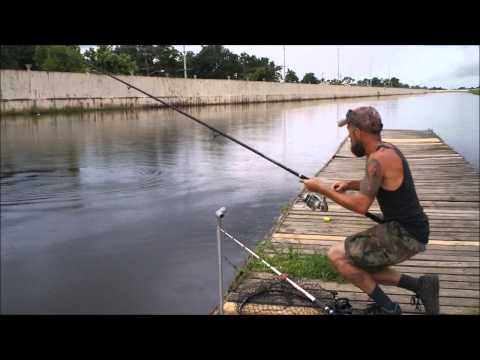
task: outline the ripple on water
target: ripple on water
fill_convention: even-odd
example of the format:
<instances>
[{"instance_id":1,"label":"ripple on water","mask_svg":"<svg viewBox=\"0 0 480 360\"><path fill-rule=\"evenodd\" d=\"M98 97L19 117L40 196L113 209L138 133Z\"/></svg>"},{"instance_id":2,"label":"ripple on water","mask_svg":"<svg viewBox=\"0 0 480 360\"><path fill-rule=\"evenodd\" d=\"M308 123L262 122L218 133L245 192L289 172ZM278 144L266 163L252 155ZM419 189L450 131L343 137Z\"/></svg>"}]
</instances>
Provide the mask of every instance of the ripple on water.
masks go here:
<instances>
[{"instance_id":1,"label":"ripple on water","mask_svg":"<svg viewBox=\"0 0 480 360\"><path fill-rule=\"evenodd\" d=\"M0 206L9 206L56 202L72 202L90 196L98 196L112 194L127 196L144 191L148 191L159 187L162 180L162 171L153 165L141 165L133 166L115 167L97 167L50 169L28 169L17 171L1 171L0 176L1 195Z\"/></svg>"}]
</instances>

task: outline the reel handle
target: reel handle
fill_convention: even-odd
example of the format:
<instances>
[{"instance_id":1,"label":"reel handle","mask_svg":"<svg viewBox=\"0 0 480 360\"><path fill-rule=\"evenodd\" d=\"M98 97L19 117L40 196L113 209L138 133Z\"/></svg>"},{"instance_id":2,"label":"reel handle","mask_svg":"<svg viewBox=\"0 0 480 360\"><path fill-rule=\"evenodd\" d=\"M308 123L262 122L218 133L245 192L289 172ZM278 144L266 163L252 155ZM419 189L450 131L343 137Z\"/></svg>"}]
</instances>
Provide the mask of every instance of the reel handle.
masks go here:
<instances>
[{"instance_id":1,"label":"reel handle","mask_svg":"<svg viewBox=\"0 0 480 360\"><path fill-rule=\"evenodd\" d=\"M321 204L318 206L313 206L307 199L312 198L307 194L304 200L307 204L312 210L316 210L314 209L319 207L320 211L324 211L328 212L328 204L324 195L320 195L322 196L321 200ZM309 178L301 174L299 176L300 179L304 180L308 180ZM319 196L315 195L313 196L317 197Z\"/></svg>"}]
</instances>

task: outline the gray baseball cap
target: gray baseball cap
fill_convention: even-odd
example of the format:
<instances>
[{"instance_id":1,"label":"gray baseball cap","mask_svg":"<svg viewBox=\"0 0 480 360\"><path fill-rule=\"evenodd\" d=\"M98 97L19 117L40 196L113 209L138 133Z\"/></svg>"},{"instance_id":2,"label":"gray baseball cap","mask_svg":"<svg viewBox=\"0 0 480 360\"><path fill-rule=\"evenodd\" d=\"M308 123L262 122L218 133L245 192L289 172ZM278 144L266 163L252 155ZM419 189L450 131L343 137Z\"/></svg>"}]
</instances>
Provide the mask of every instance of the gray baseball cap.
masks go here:
<instances>
[{"instance_id":1,"label":"gray baseball cap","mask_svg":"<svg viewBox=\"0 0 480 360\"><path fill-rule=\"evenodd\" d=\"M376 134L380 133L383 128L383 126L380 114L378 113L376 109L370 106L359 107L348 111L345 119L338 121L338 126L340 127L350 124L362 130L367 132Z\"/></svg>"}]
</instances>

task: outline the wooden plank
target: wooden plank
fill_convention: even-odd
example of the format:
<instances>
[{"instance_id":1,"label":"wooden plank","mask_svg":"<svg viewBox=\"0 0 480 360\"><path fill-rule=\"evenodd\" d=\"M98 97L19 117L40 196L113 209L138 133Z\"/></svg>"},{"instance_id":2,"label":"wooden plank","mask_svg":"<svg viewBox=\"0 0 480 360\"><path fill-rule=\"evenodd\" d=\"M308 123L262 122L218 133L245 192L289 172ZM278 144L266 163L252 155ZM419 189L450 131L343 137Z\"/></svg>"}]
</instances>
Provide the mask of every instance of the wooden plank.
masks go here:
<instances>
[{"instance_id":1,"label":"wooden plank","mask_svg":"<svg viewBox=\"0 0 480 360\"><path fill-rule=\"evenodd\" d=\"M477 276L471 275L445 274L441 273L437 274L442 284L445 282L460 283L458 284L471 283L476 284L476 287L478 287L480 283L480 279ZM273 273L259 272L252 272L248 277L255 278L266 279L266 278L270 279L274 277ZM414 272L414 273L406 271L405 273L409 274L413 274L415 276L419 276L424 275L429 273L427 272Z\"/></svg>"},{"instance_id":2,"label":"wooden plank","mask_svg":"<svg viewBox=\"0 0 480 360\"><path fill-rule=\"evenodd\" d=\"M301 208L295 204L294 207L286 214L288 215L317 216L323 218L323 216L338 216L347 219L352 219L365 222L372 221L363 215L357 214L350 211L344 211L336 208L329 205L329 212L312 211L311 209L305 207ZM455 209L444 210L443 212L437 211L440 209L428 208L424 208L424 211L430 220L434 220L469 221L479 221L480 217L478 213L475 210L470 213L459 211ZM372 213L380 214L380 210L376 207L372 207L368 210Z\"/></svg>"},{"instance_id":3,"label":"wooden plank","mask_svg":"<svg viewBox=\"0 0 480 360\"><path fill-rule=\"evenodd\" d=\"M325 315L321 311L314 308L298 307L290 307L286 308L282 305L265 305L259 304L253 305L247 304L244 308L242 312L243 315L318 315ZM470 307L446 306L441 306L441 314L448 315L470 315L474 314L478 315L478 311L476 311ZM237 315L235 302L226 302L224 305L224 315ZM406 308L403 305L402 309L402 313L406 315L422 315L420 313L410 307ZM366 308L367 303L360 301L352 301L352 305L355 309L362 310Z\"/></svg>"},{"instance_id":4,"label":"wooden plank","mask_svg":"<svg viewBox=\"0 0 480 360\"><path fill-rule=\"evenodd\" d=\"M428 243L426 247L426 252L432 251L445 252L445 251L453 253L469 254L472 256L479 256L479 248L475 246L469 246L447 245L440 245ZM326 240L299 239L277 238L272 238L270 241L274 244L291 244L319 246L327 246L329 247L339 242L338 241Z\"/></svg>"},{"instance_id":5,"label":"wooden plank","mask_svg":"<svg viewBox=\"0 0 480 360\"><path fill-rule=\"evenodd\" d=\"M431 274L440 274L463 275L474 275L478 277L480 273L477 268L459 268L447 267L443 268L437 267L427 267L409 266L402 263L391 267L400 272L412 273Z\"/></svg>"},{"instance_id":6,"label":"wooden plank","mask_svg":"<svg viewBox=\"0 0 480 360\"><path fill-rule=\"evenodd\" d=\"M366 230L376 225L377 224L365 221L363 222L357 221L356 223L354 219L347 219L332 215L327 215L327 214L317 218L311 217L310 219L306 218L298 219L300 218L292 218L289 216L285 217L279 224L279 226L312 227L319 229L334 229L341 226L346 228L344 234L350 233L355 230ZM479 226L474 222L462 224L460 221L450 220L446 219L444 224L430 222L430 232L439 233L452 232L472 234L479 232ZM323 217L328 216L330 222L325 222Z\"/></svg>"},{"instance_id":7,"label":"wooden plank","mask_svg":"<svg viewBox=\"0 0 480 360\"><path fill-rule=\"evenodd\" d=\"M353 220L360 223L369 223L370 225L371 220L359 214L354 213L350 211L344 211L333 208L329 204L329 211L325 212L313 211L309 209L303 209L293 208L288 211L287 216L316 217L323 219L324 215L340 217L340 220ZM474 212L472 213L460 213L454 209L446 212L439 212L434 209L423 209L430 221L444 222L444 220L457 221L474 222L479 223L480 218L480 214ZM370 212L376 212L372 208Z\"/></svg>"},{"instance_id":8,"label":"wooden plank","mask_svg":"<svg viewBox=\"0 0 480 360\"><path fill-rule=\"evenodd\" d=\"M277 233L296 234L305 234L333 236L340 236L347 232L346 236L352 236L361 233L367 229L366 227L360 228L353 228L345 227L343 232L337 229L328 228L325 226L321 227L311 226L298 226L294 227L281 225L277 230ZM447 238L456 239L453 241L476 241L479 237L478 232L473 232L465 233L450 231L431 231L429 237L429 241L441 241Z\"/></svg>"},{"instance_id":9,"label":"wooden plank","mask_svg":"<svg viewBox=\"0 0 480 360\"><path fill-rule=\"evenodd\" d=\"M337 219L330 217L330 222L325 222L323 218L302 220L296 219L292 220L288 218L281 222L281 227L284 228L294 227L300 231L304 229L317 229L318 231L337 232L349 233L367 230L367 229L372 227L367 224L358 224L351 222L341 221L342 229L338 228L340 223ZM439 225L434 225L430 224L430 234L436 235L441 234L446 234L450 233L457 234L475 235L478 240L480 230L479 226L473 224L469 226L462 225L454 226L449 226L449 222Z\"/></svg>"},{"instance_id":10,"label":"wooden plank","mask_svg":"<svg viewBox=\"0 0 480 360\"><path fill-rule=\"evenodd\" d=\"M345 238L345 236L338 236L316 235L296 234L278 233L274 233L271 238L279 238L300 239L309 239L324 240L343 241Z\"/></svg>"},{"instance_id":11,"label":"wooden plank","mask_svg":"<svg viewBox=\"0 0 480 360\"><path fill-rule=\"evenodd\" d=\"M480 257L477 253L470 251L459 251L431 250L427 248L425 252L415 255L415 259L424 259L430 257L445 261L459 261L463 259L462 261L479 261ZM272 242L272 246L279 249L290 249L298 251L307 250L313 250L320 254L326 254L333 244L331 242L328 244L312 244L301 242L301 243L294 241L288 241L284 240L280 241L276 240Z\"/></svg>"},{"instance_id":12,"label":"wooden plank","mask_svg":"<svg viewBox=\"0 0 480 360\"><path fill-rule=\"evenodd\" d=\"M307 281L303 280L301 283L301 287L308 291L315 290L322 288L328 291L337 291L364 294L362 290L351 284L347 283L340 284L335 282L317 281L319 280ZM480 294L478 290L445 288L441 286L440 289L440 297L465 298L480 299ZM386 294L391 295L406 295L411 296L412 292L408 290L393 286L389 286L381 285L381 287ZM253 277L249 277L243 281L241 285L235 291L240 292L247 287L257 284L266 279L270 279L267 277L263 278Z\"/></svg>"},{"instance_id":13,"label":"wooden plank","mask_svg":"<svg viewBox=\"0 0 480 360\"><path fill-rule=\"evenodd\" d=\"M314 228L313 229L301 228L292 228L280 226L281 227L277 230L277 234L287 234L308 235L312 235L339 236L343 233L340 231L327 231L326 229L322 229L318 230ZM447 240L450 241L457 241L479 243L475 240L480 236L474 234L470 235L463 234L451 233L441 232L443 233L430 233L429 238L429 242L441 241L443 244L444 238L451 238L456 240ZM361 232L366 229L361 229L353 231L348 231L347 236L357 234ZM345 229L346 231L349 229Z\"/></svg>"},{"instance_id":14,"label":"wooden plank","mask_svg":"<svg viewBox=\"0 0 480 360\"><path fill-rule=\"evenodd\" d=\"M323 219L323 216L328 215L337 216L341 217L342 222L348 220L361 223L365 223L370 220L362 216L364 215L357 214L350 211L340 211L333 209L332 210L329 205L329 212L324 212L308 210L289 210L286 217L293 219L297 218L300 219ZM459 223L463 225L480 224L480 214L464 214L456 212L449 212L443 213L427 211L424 211L429 218L430 224L445 224L444 220L451 219L450 223L456 224Z\"/></svg>"},{"instance_id":15,"label":"wooden plank","mask_svg":"<svg viewBox=\"0 0 480 360\"><path fill-rule=\"evenodd\" d=\"M465 252L459 255L452 252L455 255L447 255L442 252L438 253L424 252L416 255L411 258L413 260L450 261L463 261L476 263L478 268L480 259L479 255L473 256L464 255L464 254L475 255L470 252ZM276 249L284 251L290 249L309 254L316 252L325 254L331 246L325 246L313 244L302 244L280 243L276 242L278 243L274 243ZM309 252L304 252L304 250Z\"/></svg>"},{"instance_id":16,"label":"wooden plank","mask_svg":"<svg viewBox=\"0 0 480 360\"><path fill-rule=\"evenodd\" d=\"M439 275L440 283L440 287L443 289L460 289L475 290L478 298L478 291L480 288L480 283L471 280L468 276L450 275ZM274 275L270 273L257 272L253 272L249 275L249 279L258 279L262 280L269 279L273 279ZM310 280L313 282L325 282L318 280ZM335 287L333 286L331 290L335 290ZM304 279L302 282L309 281ZM335 282L331 284L336 284Z\"/></svg>"},{"instance_id":17,"label":"wooden plank","mask_svg":"<svg viewBox=\"0 0 480 360\"><path fill-rule=\"evenodd\" d=\"M316 228L320 230L330 230L332 231L345 229L345 232L349 232L358 230L361 231L373 227L370 223L365 220L360 222L355 219L350 219L340 218L332 214L327 213L317 217L301 218L293 218L287 215L280 224L285 227L293 226L298 229L309 228ZM465 222L453 219L442 219L438 221L429 221L430 227L430 232L439 233L450 233L448 232L474 234L479 232L479 223L471 221ZM327 223L323 217L328 216L329 220ZM342 225L342 229L338 228Z\"/></svg>"},{"instance_id":18,"label":"wooden plank","mask_svg":"<svg viewBox=\"0 0 480 360\"><path fill-rule=\"evenodd\" d=\"M397 139L391 138L383 138L382 141L392 143L395 145L395 143L441 143L440 139L438 138L432 138L412 139L405 139L395 138Z\"/></svg>"},{"instance_id":19,"label":"wooden plank","mask_svg":"<svg viewBox=\"0 0 480 360\"><path fill-rule=\"evenodd\" d=\"M341 241L345 240L345 236L322 235L310 234L305 234L283 233L279 233L277 232L272 235L272 238L277 238L300 239L325 240L337 241ZM458 241L440 240L436 241L431 239L428 244L452 245L459 245L478 246L480 245L480 241Z\"/></svg>"},{"instance_id":20,"label":"wooden plank","mask_svg":"<svg viewBox=\"0 0 480 360\"><path fill-rule=\"evenodd\" d=\"M326 214L320 217L293 216L288 214L280 224L286 226L307 225L319 227L327 226L335 226L338 224L346 227L347 228L354 227L362 229L366 229L373 226L370 222L353 219L340 218L335 216ZM445 219L441 220L435 220L429 219L430 227L430 231L436 232L443 231L455 231L469 233L478 233L480 228L478 221L467 221L449 220ZM323 216L329 216L330 222L326 223Z\"/></svg>"},{"instance_id":21,"label":"wooden plank","mask_svg":"<svg viewBox=\"0 0 480 360\"><path fill-rule=\"evenodd\" d=\"M430 267L451 268L460 268L465 269L470 268L480 270L480 262L475 260L471 261L455 261L451 260L445 261L429 258L420 259L416 258L416 259L413 258L405 261L397 265L409 266L424 267L432 268ZM275 251L271 250L265 250L265 254L270 255L274 255L280 253L288 253L288 248L284 248L279 247ZM320 252L314 249L302 249L302 253L306 255L312 255Z\"/></svg>"}]
</instances>

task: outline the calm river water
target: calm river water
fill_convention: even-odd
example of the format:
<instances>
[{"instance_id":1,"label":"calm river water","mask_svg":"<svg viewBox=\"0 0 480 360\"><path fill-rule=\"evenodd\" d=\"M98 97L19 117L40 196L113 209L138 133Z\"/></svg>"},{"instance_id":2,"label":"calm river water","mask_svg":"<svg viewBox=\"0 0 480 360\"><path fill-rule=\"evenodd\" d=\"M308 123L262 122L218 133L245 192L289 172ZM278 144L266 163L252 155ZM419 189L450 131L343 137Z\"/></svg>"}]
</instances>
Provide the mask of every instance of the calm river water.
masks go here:
<instances>
[{"instance_id":1,"label":"calm river water","mask_svg":"<svg viewBox=\"0 0 480 360\"><path fill-rule=\"evenodd\" d=\"M212 136L209 130L170 110L146 111L1 118L1 313L33 314L206 314L216 305L217 287L216 226L215 211L222 206L228 207L225 229L252 247L268 232L281 207L303 188L295 177L227 139ZM331 156L347 134L345 129L336 127L336 121L352 107L367 103L377 107L383 118L385 128L410 129L432 129L478 169L479 163L479 96L463 93L445 93L412 96L229 106L213 106L187 109L190 113L307 176L315 174ZM231 262L238 266L247 256L236 244L225 241L224 251ZM225 287L233 280L234 269L225 262Z\"/></svg>"}]
</instances>

